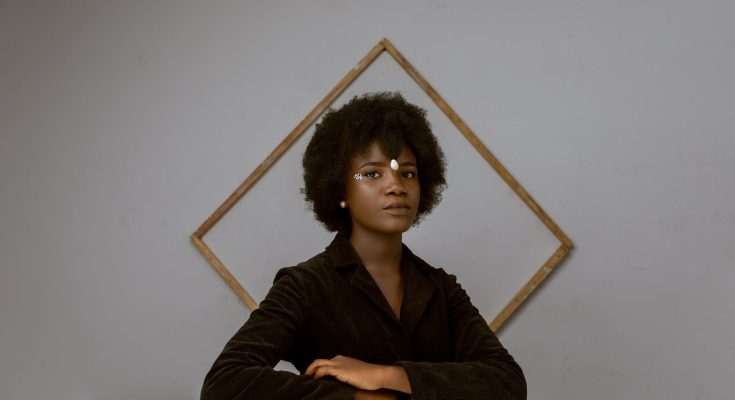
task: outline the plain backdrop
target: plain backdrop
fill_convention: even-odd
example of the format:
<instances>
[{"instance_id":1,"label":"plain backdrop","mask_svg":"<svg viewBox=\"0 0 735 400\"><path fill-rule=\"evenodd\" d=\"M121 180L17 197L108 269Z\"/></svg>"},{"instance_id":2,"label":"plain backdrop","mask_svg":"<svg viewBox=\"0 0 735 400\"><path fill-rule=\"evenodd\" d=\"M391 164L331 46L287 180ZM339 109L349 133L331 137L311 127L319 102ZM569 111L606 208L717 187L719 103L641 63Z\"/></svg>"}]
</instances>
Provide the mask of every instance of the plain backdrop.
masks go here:
<instances>
[{"instance_id":1,"label":"plain backdrop","mask_svg":"<svg viewBox=\"0 0 735 400\"><path fill-rule=\"evenodd\" d=\"M225 343L248 316L248 310L187 239L307 113L380 40L386 36L428 80L575 243L576 248L498 334L526 372L530 399L731 399L735 393L734 298L730 291L735 279L735 179L731 170L735 148L734 4L726 1L327 1L0 1L0 399L197 399L203 377ZM336 101L335 106L364 91L395 90L425 108L447 156L449 186L437 211L404 237L407 244L424 259L457 275L484 316L490 320L559 244L401 69L385 53ZM299 164L311 128L204 239L256 299L263 299L277 268L294 264L322 250L333 237L314 222L302 198Z\"/></svg>"}]
</instances>

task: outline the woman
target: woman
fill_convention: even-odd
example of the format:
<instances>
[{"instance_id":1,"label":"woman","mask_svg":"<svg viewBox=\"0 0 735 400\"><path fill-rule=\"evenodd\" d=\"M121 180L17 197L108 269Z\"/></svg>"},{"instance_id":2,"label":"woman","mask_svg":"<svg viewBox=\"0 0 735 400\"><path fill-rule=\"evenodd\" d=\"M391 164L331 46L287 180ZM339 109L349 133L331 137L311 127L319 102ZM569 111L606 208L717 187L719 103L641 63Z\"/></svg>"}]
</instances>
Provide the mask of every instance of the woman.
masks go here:
<instances>
[{"instance_id":1,"label":"woman","mask_svg":"<svg viewBox=\"0 0 735 400\"><path fill-rule=\"evenodd\" d=\"M298 265L278 271L268 295L223 350L205 379L201 399L257 399L526 399L526 386L522 370L495 337L454 276L419 259L402 242L402 234L421 220L439 202L445 185L445 160L422 109L406 102L400 94L380 93L356 97L339 109L329 111L318 125L303 157L305 196L323 227L338 234L324 252ZM281 359L291 362L302 375L272 369Z\"/></svg>"}]
</instances>

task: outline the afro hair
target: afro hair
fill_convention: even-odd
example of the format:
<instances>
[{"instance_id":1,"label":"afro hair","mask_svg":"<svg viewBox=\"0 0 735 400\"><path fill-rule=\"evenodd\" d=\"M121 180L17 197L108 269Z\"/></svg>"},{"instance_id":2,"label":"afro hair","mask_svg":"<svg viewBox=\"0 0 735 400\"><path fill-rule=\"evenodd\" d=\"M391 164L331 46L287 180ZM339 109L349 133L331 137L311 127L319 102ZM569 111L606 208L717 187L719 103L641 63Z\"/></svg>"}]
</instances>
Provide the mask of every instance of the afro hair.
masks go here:
<instances>
[{"instance_id":1,"label":"afro hair","mask_svg":"<svg viewBox=\"0 0 735 400\"><path fill-rule=\"evenodd\" d=\"M304 194L316 217L328 231L336 231L349 237L351 231L351 218L348 210L338 207L345 191L347 171L354 157L363 153L375 142L388 158L397 158L405 143L416 155L420 189L420 200L414 225L418 224L440 201L442 191L446 188L445 173L446 165L443 153L426 117L426 111L406 101L400 93L378 92L353 97L350 101L338 109L329 109L317 126L304 154L303 161Z\"/></svg>"}]
</instances>

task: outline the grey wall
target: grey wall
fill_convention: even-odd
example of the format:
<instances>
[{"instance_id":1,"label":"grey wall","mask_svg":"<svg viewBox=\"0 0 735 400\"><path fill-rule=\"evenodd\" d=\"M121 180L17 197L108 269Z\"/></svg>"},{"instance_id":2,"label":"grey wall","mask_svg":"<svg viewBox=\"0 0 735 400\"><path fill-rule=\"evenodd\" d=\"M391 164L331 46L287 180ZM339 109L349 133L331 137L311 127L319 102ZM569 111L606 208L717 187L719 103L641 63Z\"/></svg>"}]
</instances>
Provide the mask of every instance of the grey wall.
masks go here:
<instances>
[{"instance_id":1,"label":"grey wall","mask_svg":"<svg viewBox=\"0 0 735 400\"><path fill-rule=\"evenodd\" d=\"M732 176L735 51L733 47L735 7L729 2L629 1L485 2L166 2L0 1L0 397L10 399L194 399L213 358L247 316L246 309L188 241L188 236L377 41L387 36L426 77L577 244L576 250L501 332L501 338L525 369L532 399L731 399L735 391L734 301L729 289L735 279L735 180ZM550 252L555 242L389 58L382 57L339 101L365 90L397 88L427 109L450 162L450 185L443 206L405 239L424 258L457 274L488 319ZM302 139L206 238L256 298L261 299L276 269L318 252L331 237L312 222L299 196L298 164Z\"/></svg>"}]
</instances>

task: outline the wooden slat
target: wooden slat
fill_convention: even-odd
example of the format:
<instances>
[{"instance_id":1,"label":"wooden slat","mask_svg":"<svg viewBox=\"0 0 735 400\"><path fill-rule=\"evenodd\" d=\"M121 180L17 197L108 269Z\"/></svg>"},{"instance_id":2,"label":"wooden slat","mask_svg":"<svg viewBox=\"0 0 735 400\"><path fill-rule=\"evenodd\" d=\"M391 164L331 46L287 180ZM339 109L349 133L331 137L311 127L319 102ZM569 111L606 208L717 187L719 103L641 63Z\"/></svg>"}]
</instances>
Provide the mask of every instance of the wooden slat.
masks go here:
<instances>
[{"instance_id":1,"label":"wooden slat","mask_svg":"<svg viewBox=\"0 0 735 400\"><path fill-rule=\"evenodd\" d=\"M562 243L552 255L539 269L531 278L516 294L513 298L501 311L493 320L490 324L490 330L497 331L517 309L546 278L553 270L566 256L571 248Z\"/></svg>"},{"instance_id":2,"label":"wooden slat","mask_svg":"<svg viewBox=\"0 0 735 400\"><path fill-rule=\"evenodd\" d=\"M563 244L571 247L572 242L521 185L489 150L459 116L438 93L386 38L381 41L389 53L396 61L414 80L437 105L457 128L481 155L521 199L526 204Z\"/></svg>"},{"instance_id":3,"label":"wooden slat","mask_svg":"<svg viewBox=\"0 0 735 400\"><path fill-rule=\"evenodd\" d=\"M215 211L196 231L193 235L202 238L234 205L290 147L329 106L384 50L383 43L379 43L362 58L359 63L344 76L337 84L287 136L245 180Z\"/></svg>"},{"instance_id":4,"label":"wooden slat","mask_svg":"<svg viewBox=\"0 0 735 400\"><path fill-rule=\"evenodd\" d=\"M237 280L226 267L204 242L198 237L192 234L190 238L192 242L205 258L246 305L252 310L256 309L258 305L250 295L240 284Z\"/></svg>"}]
</instances>

